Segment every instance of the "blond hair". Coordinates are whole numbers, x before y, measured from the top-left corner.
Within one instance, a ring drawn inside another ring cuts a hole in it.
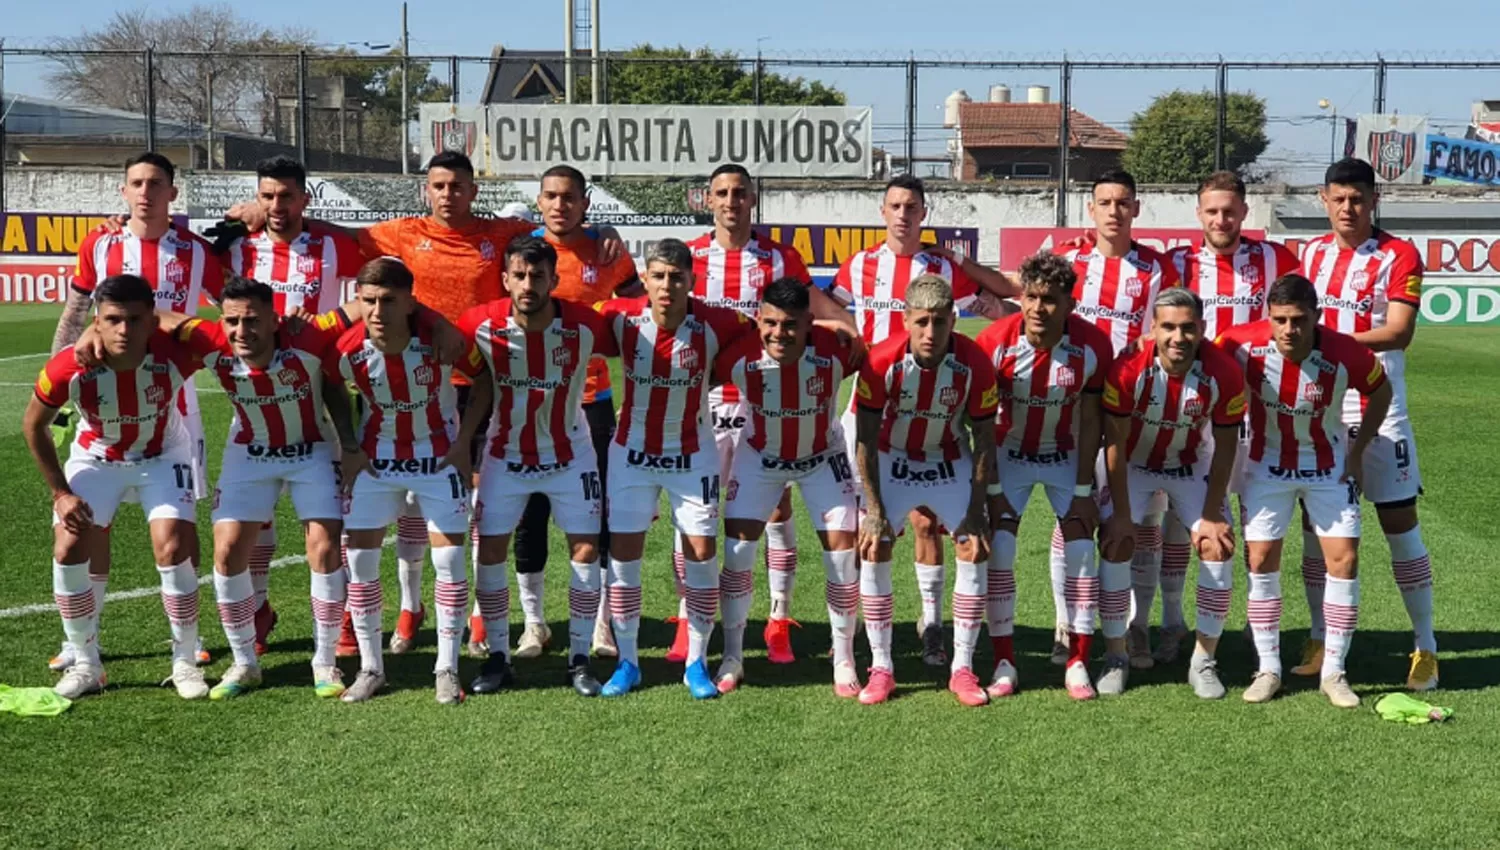
[[[916,310],[951,310],[953,306],[952,290],[949,282],[937,275],[928,273],[919,276],[910,282],[905,292],[905,306],[907,311]]]

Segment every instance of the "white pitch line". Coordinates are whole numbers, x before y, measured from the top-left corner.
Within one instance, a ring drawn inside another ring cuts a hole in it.
[[[0,619],[16,618],[33,614],[50,613],[56,612],[56,603],[38,603],[0,609]],[[160,595],[160,586],[150,586],[106,593],[106,603]],[[305,554],[286,556],[272,560],[269,565],[271,569],[306,563]],[[198,586],[212,583],[214,574],[211,569],[207,574],[199,577]],[[382,540],[382,548],[394,543],[397,538],[390,536]]]
[[[0,357],[0,363],[12,362],[31,359],[46,358],[52,356],[47,353],[36,353],[34,354],[29,354]]]

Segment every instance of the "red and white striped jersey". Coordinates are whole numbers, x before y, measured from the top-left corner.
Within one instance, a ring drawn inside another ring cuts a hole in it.
[[[250,364],[235,355],[225,334],[218,323],[201,322],[205,334],[214,340],[216,348],[203,356],[204,367],[214,375],[228,395],[236,413],[229,431],[229,443],[275,449],[323,441],[326,416],[322,395],[324,362],[333,357],[332,344],[349,323],[339,310],[319,316],[294,335],[284,327],[277,329],[274,350],[269,365],[263,369]]]
[[[956,309],[963,310],[980,294],[977,285],[962,270],[961,264],[923,251],[910,255],[900,255],[884,243],[877,248],[862,250],[845,261],[836,274],[831,292],[838,301],[852,306],[857,327],[866,343],[872,346],[904,330],[905,292],[911,281],[924,274],[935,274],[950,282]]]
[[[1204,343],[1187,373],[1177,377],[1166,370],[1158,357],[1155,340],[1144,339],[1137,350],[1129,351],[1115,360],[1107,370],[1102,404],[1106,412],[1132,420],[1126,447],[1126,462],[1149,470],[1191,474],[1202,460],[1200,450],[1211,427],[1238,427],[1243,420],[1246,407],[1244,374],[1233,359],[1212,344]]]
[[[1301,256],[1304,275],[1314,283],[1320,295],[1324,326],[1346,334],[1358,334],[1385,326],[1389,304],[1396,301],[1420,309],[1423,268],[1421,256],[1412,243],[1377,229],[1370,238],[1353,250],[1340,248],[1333,233],[1306,243]],[[1388,420],[1404,420],[1408,415],[1404,382],[1405,350],[1389,350],[1376,353],[1392,383],[1393,394]],[[1344,400],[1343,416],[1347,424],[1357,423],[1362,413],[1362,404],[1357,393],[1348,393]]]
[[[90,232],[79,247],[74,289],[91,296],[99,282],[110,276],[121,274],[136,274],[146,279],[155,290],[157,309],[177,313],[197,313],[201,297],[205,294],[217,301],[223,286],[222,268],[209,243],[186,229],[173,225],[161,238],[150,240],[139,238],[128,227],[116,233]]]
[[[448,453],[458,433],[459,421],[457,391],[450,379],[455,368],[472,379],[483,371],[483,362],[473,344],[455,366],[443,363],[436,356],[433,327],[413,318],[409,342],[400,352],[385,352],[376,347],[362,321],[343,331],[337,338],[323,367],[335,380],[355,386],[366,401],[360,426],[360,447],[371,459],[398,460],[441,458]]]
[[[736,250],[726,249],[720,245],[712,231],[687,243],[692,252],[695,280],[694,295],[708,305],[735,310],[754,320],[759,309],[763,289],[775,280],[788,276],[811,287],[811,276],[800,254],[794,249],[754,234],[746,247]],[[715,389],[716,400],[731,404],[740,400],[739,391],[735,384],[726,383]]]
[[[934,369],[922,368],[909,349],[909,335],[903,330],[871,349],[859,372],[855,395],[859,407],[882,413],[878,447],[880,451],[898,453],[918,462],[959,459],[971,455],[967,440],[959,440],[964,415],[977,424],[994,418],[998,401],[994,368],[975,341],[956,332],[951,335],[948,351]]]
[[[614,438],[620,446],[651,456],[689,456],[704,450],[713,450],[714,443],[708,417],[708,391],[713,365],[720,353],[735,345],[744,334],[753,333],[754,326],[739,312],[711,306],[689,296],[686,316],[675,331],[657,326],[647,297],[607,301],[601,310],[608,330],[609,348],[602,353],[621,356],[624,397]]]
[[[613,346],[600,315],[590,308],[570,301],[552,300],[556,312],[552,323],[540,331],[526,331],[513,320],[511,299],[501,299],[467,310],[460,319],[459,327],[475,344],[478,352],[489,368],[496,388],[495,405],[488,432],[489,455],[527,465],[565,465],[573,462],[575,443],[587,441],[587,424],[581,412],[588,361],[592,355],[612,353]]]
[[[305,229],[289,243],[275,240],[266,229],[248,234],[234,241],[222,259],[234,274],[268,284],[273,290],[276,313],[283,316],[300,309],[321,314],[336,309],[343,301],[343,284],[356,276],[363,262],[363,255],[357,242],[341,233],[314,234]]]
[[[216,347],[215,341],[194,322],[171,332],[159,329],[152,334],[144,360],[133,370],[115,371],[103,365],[85,369],[77,363],[74,347],[68,346],[51,357],[39,374],[34,389],[37,398],[48,407],[60,408],[71,401],[80,415],[73,444],[91,456],[111,462],[135,463],[161,455],[165,450],[186,444],[188,436],[181,418],[174,412],[172,401],[194,372],[201,368],[200,356]]]
[[[1146,332],[1151,327],[1152,305],[1160,289],[1178,285],[1176,269],[1166,256],[1145,245],[1132,242],[1132,250],[1123,257],[1105,257],[1092,245],[1069,250],[1062,255],[1073,264],[1077,279],[1074,290],[1074,314],[1096,325],[1110,337],[1114,353],[1118,353]]]
[[[1242,237],[1236,250],[1229,254],[1218,254],[1201,239],[1190,246],[1183,246],[1170,250],[1167,255],[1180,282],[1199,296],[1204,306],[1204,339],[1211,340],[1231,327],[1260,320],[1265,317],[1265,299],[1270,286],[1282,275],[1300,271],[1300,264],[1295,254],[1281,244]]]
[[[1255,396],[1248,404],[1248,470],[1276,478],[1335,480],[1342,475],[1346,450],[1339,412],[1344,392],[1352,390],[1365,395],[1377,389],[1386,381],[1385,371],[1372,351],[1349,336],[1320,326],[1311,353],[1299,364],[1282,357],[1274,342],[1269,320],[1229,329],[1216,344],[1235,357],[1245,376],[1246,392]]]
[[[726,385],[735,385],[748,406],[747,430],[741,433],[749,446],[764,457],[794,462],[820,455],[832,448],[844,449],[840,423],[834,409],[837,404],[839,388],[845,378],[855,373],[850,349],[840,343],[837,334],[820,327],[812,327],[804,355],[791,365],[781,364],[766,353],[758,334],[746,334],[737,345],[720,355],[716,364],[718,377]]]
[[[1077,445],[1079,430],[1078,404],[1084,393],[1102,393],[1105,373],[1113,357],[1110,341],[1102,330],[1074,314],[1068,317],[1061,339],[1051,349],[1039,350],[1026,338],[1022,314],[1014,314],[991,324],[975,340],[996,375],[999,411],[996,423],[996,445],[1023,456],[1036,456],[1073,451]]]

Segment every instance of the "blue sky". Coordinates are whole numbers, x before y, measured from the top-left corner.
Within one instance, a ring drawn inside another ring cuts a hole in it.
[[[1200,57],[1338,59],[1372,57],[1497,58],[1488,17],[1443,16],[1431,26],[1419,21],[1419,6],[1390,0],[1363,0],[1358,4],[1276,0],[1211,9],[1209,3],[1174,0],[1024,4],[962,0],[934,3],[767,0],[733,4],[655,0],[602,0],[601,33],[605,49],[622,49],[641,42],[709,46],[753,54],[758,44],[775,57],[904,57],[907,53],[952,58],[1048,58],[1061,56],[1132,59]],[[1328,155],[1330,123],[1316,103],[1326,97],[1342,115],[1370,110],[1373,73],[1365,71],[1232,72],[1229,85],[1267,97],[1272,144],[1264,159],[1295,177],[1316,176]],[[559,48],[562,41],[564,0],[526,3],[502,2],[469,9],[453,4],[411,3],[410,23],[413,54],[486,56],[495,42],[515,48]],[[400,3],[387,0],[261,0],[236,6],[240,14],[268,26],[291,24],[312,29],[328,44],[396,42],[400,32]],[[1395,111],[1428,114],[1434,126],[1455,129],[1466,123],[1471,100],[1500,97],[1500,73],[1467,71],[1392,71],[1388,84],[1388,106]],[[1212,72],[1087,71],[1074,75],[1074,105],[1102,121],[1124,129],[1130,115],[1163,90],[1212,88]],[[990,84],[1006,83],[1019,93],[1032,82],[1058,88],[1055,72],[930,70],[919,74],[919,136],[926,151],[942,149],[941,101],[957,87],[982,100]],[[902,70],[778,68],[780,72],[820,78],[847,91],[851,103],[875,106],[877,143],[898,145],[905,83]],[[79,34],[85,22],[105,19],[127,3],[73,0],[64,18],[42,2],[13,2],[5,14],[4,37],[8,46],[43,47],[56,37]],[[46,95],[39,59],[11,58],[6,63],[7,91]],[[462,93],[472,101],[484,73],[477,63],[461,71]],[[154,2],[152,11],[186,9],[191,2]]]

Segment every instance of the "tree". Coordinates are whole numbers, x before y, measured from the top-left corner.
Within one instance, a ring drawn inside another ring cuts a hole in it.
[[[1217,120],[1217,96],[1212,91],[1192,92],[1176,90],[1159,96],[1143,111],[1131,116],[1129,137],[1122,164],[1141,183],[1195,183],[1214,170]],[[1224,167],[1243,174],[1267,148],[1265,100],[1250,93],[1232,92],[1227,95],[1224,140]]]
[[[753,61],[742,58],[732,51],[715,52],[706,47],[692,50],[682,47],[655,47],[647,43],[607,57],[606,96],[609,103],[634,104],[735,105],[756,103]],[[845,105],[845,94],[818,81],[766,72],[761,75],[760,102],[767,105]],[[690,61],[629,61],[634,60],[674,60]],[[587,92],[587,81],[579,89]]]

